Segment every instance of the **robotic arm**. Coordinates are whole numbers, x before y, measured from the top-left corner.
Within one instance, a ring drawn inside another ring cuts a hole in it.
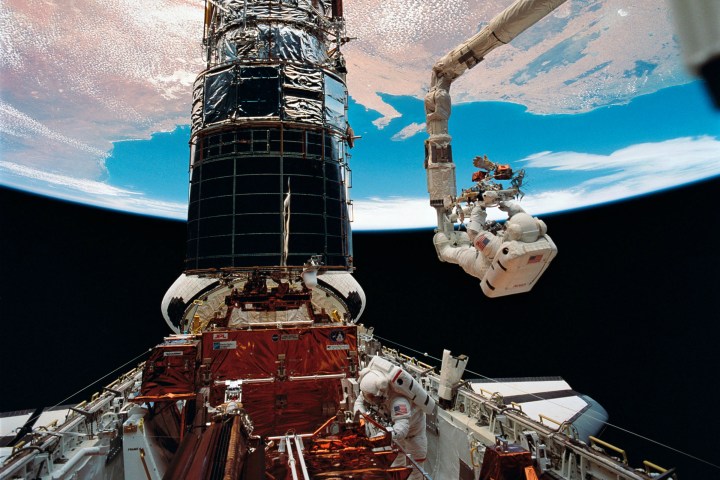
[[[505,234],[497,235],[486,230],[482,212],[473,210],[468,233],[454,231],[452,212],[463,198],[457,198],[455,167],[452,157],[451,138],[448,132],[448,122],[451,111],[451,100],[449,92],[452,82],[466,71],[479,63],[486,55],[499,46],[507,43],[561,5],[566,0],[518,0],[497,16],[474,36],[461,44],[439,60],[433,67],[430,88],[425,98],[428,138],[425,142],[425,166],[431,206],[436,209],[438,230],[434,240],[439,260],[458,264],[468,273],[482,279],[481,285],[484,293],[493,297],[529,291],[558,250],[546,234],[545,224],[524,213],[519,206],[499,205],[510,214]],[[494,191],[496,204],[501,204],[519,193],[519,187],[509,191]],[[482,164],[477,166],[488,169],[499,167],[486,159],[478,157]],[[521,233],[529,228],[538,232],[533,240],[527,240],[533,235]],[[481,207],[486,207],[493,200],[484,198]]]

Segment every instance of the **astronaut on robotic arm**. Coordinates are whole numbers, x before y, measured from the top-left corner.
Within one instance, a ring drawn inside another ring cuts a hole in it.
[[[427,455],[426,421],[425,417],[426,411],[434,409],[434,401],[417,383],[412,381],[412,377],[399,367],[393,365],[379,357],[374,357],[367,368],[360,372],[360,392],[354,404],[354,410],[374,416],[383,423],[391,425],[388,429],[392,432],[392,438],[421,468]],[[401,466],[406,464],[405,455],[399,455],[392,466]],[[423,479],[422,473],[415,468],[408,480]],[[423,398],[422,408],[407,396],[412,395],[414,399]],[[406,390],[403,386],[412,386],[413,390]]]
[[[470,211],[470,219],[467,225],[467,232],[454,231],[449,235],[442,232],[435,233],[434,242],[439,260],[460,265],[467,273],[481,279],[482,290],[489,296],[497,296],[528,291],[557,253],[557,248],[547,234],[547,227],[543,221],[526,213],[518,203],[512,200],[499,201],[496,192],[488,191],[483,194],[483,201],[475,204]],[[496,206],[508,214],[508,219],[505,223],[504,228],[496,233],[488,229],[486,206]]]

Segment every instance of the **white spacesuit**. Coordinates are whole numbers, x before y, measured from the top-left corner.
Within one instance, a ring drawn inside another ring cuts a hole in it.
[[[484,293],[491,297],[529,291],[557,253],[557,248],[547,234],[547,228],[543,221],[527,214],[515,201],[499,202],[499,208],[509,214],[503,230],[495,234],[485,229],[486,212],[482,204],[474,205],[467,227],[467,233],[455,230],[449,234],[438,232],[433,239],[439,260],[458,265],[469,274],[482,280],[481,285]]]
[[[427,444],[425,412],[404,395],[389,387],[388,379],[380,372],[373,370],[361,372],[360,391],[354,405],[354,410],[369,414],[371,410],[376,412],[388,422],[392,422],[392,438],[412,459],[422,467],[427,456]],[[423,478],[422,473],[415,468],[407,480],[419,480]],[[399,455],[392,466],[401,466],[406,464],[405,455]]]

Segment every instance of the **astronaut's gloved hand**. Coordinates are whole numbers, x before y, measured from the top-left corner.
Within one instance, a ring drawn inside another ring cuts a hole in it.
[[[470,242],[473,242],[478,233],[485,230],[485,225],[487,217],[487,213],[484,207],[480,204],[476,204],[473,208],[470,215],[470,219],[467,225],[467,232]]]
[[[386,431],[390,433],[391,433],[392,439],[394,442],[396,438],[396,433],[392,426],[386,426]]]
[[[500,210],[507,213],[509,218],[518,213],[524,213],[524,209],[514,200],[508,200],[506,201],[501,201],[498,206]]]
[[[434,235],[433,242],[436,247],[436,249],[439,249],[449,244],[450,240],[447,235],[441,232],[439,232]]]
[[[498,193],[492,190],[489,190],[482,193],[482,197],[484,206],[494,206],[497,202],[499,198]]]
[[[480,204],[476,204],[473,208],[471,212],[471,220],[484,224],[486,222],[487,216],[486,208]]]

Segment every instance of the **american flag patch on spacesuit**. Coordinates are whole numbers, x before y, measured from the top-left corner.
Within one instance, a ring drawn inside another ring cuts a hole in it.
[[[530,264],[533,263],[537,263],[541,261],[543,257],[542,253],[541,255],[536,255],[529,257],[528,262],[526,263]]]
[[[481,250],[482,250],[490,243],[490,239],[489,238],[485,236],[481,236],[480,238],[476,240],[476,246]]]
[[[396,405],[393,407],[394,415],[406,415],[408,412],[407,406],[404,404],[398,404],[400,405]]]

